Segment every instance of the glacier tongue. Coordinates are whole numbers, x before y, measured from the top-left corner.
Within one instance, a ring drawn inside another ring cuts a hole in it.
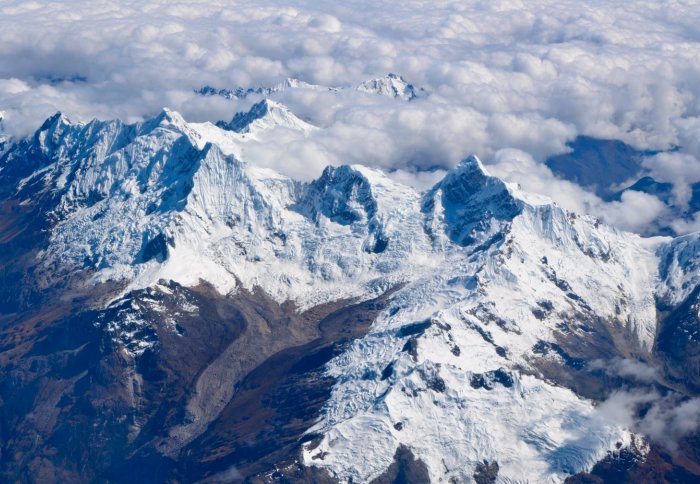
[[[670,293],[696,276],[683,273],[678,260],[695,260],[695,239],[678,240],[671,250],[661,238],[651,240],[616,231],[590,218],[569,213],[547,200],[530,196],[488,174],[477,157],[468,157],[425,194],[395,182],[380,171],[361,166],[329,167],[312,183],[303,183],[245,161],[245,143],[271,129],[314,130],[281,105],[265,100],[221,129],[209,123],[188,124],[179,114],[166,110],[150,120],[130,126],[117,121],[74,124],[60,114],[48,120],[33,138],[14,145],[2,158],[1,176],[16,183],[18,198],[45,197],[53,225],[48,246],[40,256],[47,273],[76,268],[92,270],[95,281],[122,280],[132,289],[149,287],[164,279],[192,286],[204,279],[224,293],[258,287],[280,302],[291,300],[301,309],[344,298],[370,298],[400,285],[389,308],[378,317],[368,334],[331,362],[328,371],[338,380],[320,421],[311,431],[323,435],[317,447],[305,446],[304,464],[324,467],[343,480],[368,481],[387,469],[398,446],[405,446],[426,464],[433,480],[469,480],[482,461],[497,462],[501,479],[555,481],[589,468],[619,442],[628,444],[632,434],[596,413],[593,403],[541,376],[549,365],[576,368],[586,364],[567,345],[572,341],[587,342],[603,355],[644,356],[650,352],[656,331],[655,289],[659,278],[657,253],[666,255],[662,277]]]

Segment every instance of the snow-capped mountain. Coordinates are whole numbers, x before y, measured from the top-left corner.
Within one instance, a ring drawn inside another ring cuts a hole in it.
[[[119,410],[97,430],[86,425],[85,433],[101,443],[107,429],[124,429],[123,443],[99,451],[186,479],[210,477],[232,465],[263,476],[292,456],[300,461],[292,471],[311,481],[323,478],[345,482],[371,482],[408,459],[433,482],[462,482],[490,477],[503,482],[561,482],[622,449],[634,449],[642,464],[651,447],[626,424],[598,411],[595,405],[612,383],[589,365],[589,361],[625,358],[650,362],[662,358],[670,370],[693,366],[683,355],[659,348],[657,334],[693,330],[694,318],[664,319],[664,315],[698,298],[697,237],[647,239],[614,229],[494,178],[475,155],[464,159],[430,190],[422,193],[394,181],[380,171],[358,165],[327,168],[317,180],[306,184],[259,166],[245,155],[247,143],[271,129],[316,130],[280,104],[266,99],[227,124],[190,123],[168,109],[148,121],[130,125],[117,121],[72,122],[60,113],[47,120],[34,136],[13,145],[0,159],[0,180],[6,188],[1,241],[21,256],[12,256],[29,285],[62,301],[81,300],[80,318],[40,311],[42,298],[26,299],[27,319],[17,319],[16,328],[53,318],[57,328],[82,323],[87,330],[74,351],[95,348],[87,357],[66,363],[68,375],[52,382],[51,399],[76,399]],[[246,425],[240,414],[269,423],[256,425],[255,441],[266,442],[263,428],[279,439],[288,434],[288,456],[248,446]],[[282,414],[294,386],[322,396],[298,416]],[[18,212],[41,218],[38,238],[21,243]],[[34,329],[26,329],[26,360],[50,353]],[[49,443],[57,424],[29,420],[23,423]],[[261,401],[266,413],[257,415],[250,396],[276,386],[269,382],[287,382]],[[113,461],[85,457],[94,476],[105,476]],[[44,366],[19,367],[6,378],[31,380]],[[94,362],[123,361],[100,373],[93,375]],[[79,421],[83,407],[72,405],[61,411]],[[16,449],[23,446],[24,430],[8,439]],[[104,403],[109,394],[122,395],[119,405]],[[62,465],[47,446],[54,472]],[[191,368],[182,367],[180,353],[189,355]],[[279,422],[303,422],[290,430]],[[90,397],[69,397],[80,388]],[[18,396],[30,391],[18,383]],[[4,474],[16,475],[9,463]]]
[[[413,85],[405,81],[403,77],[391,73],[384,77],[365,81],[359,84],[355,89],[361,92],[383,95],[389,97],[391,97],[405,101],[410,101],[426,95],[424,89],[420,88],[416,89]]]
[[[289,78],[274,86],[270,87],[244,88],[240,87],[233,89],[219,89],[209,86],[203,87],[196,91],[199,95],[210,96],[217,95],[229,99],[243,99],[252,95],[258,95],[268,97],[290,90],[295,89],[337,93],[344,91],[356,91],[368,94],[380,95],[405,101],[409,101],[426,96],[427,92],[422,88],[417,88],[412,84],[408,82],[401,76],[391,73],[383,77],[367,80],[360,83],[334,87],[308,83],[299,79]]]
[[[304,132],[310,132],[318,128],[300,119],[289,110],[286,106],[268,99],[263,100],[253,105],[249,111],[244,113],[237,113],[229,123],[219,122],[217,124],[220,128],[245,134],[254,134],[275,127],[281,127]]]

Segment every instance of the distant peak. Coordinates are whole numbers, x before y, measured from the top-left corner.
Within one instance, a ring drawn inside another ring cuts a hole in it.
[[[255,104],[246,112],[240,112],[235,114],[230,123],[219,122],[218,126],[224,129],[241,133],[253,133],[276,127],[282,127],[306,132],[317,128],[301,120],[284,105],[266,98]]]
[[[159,121],[160,124],[169,124],[181,126],[186,124],[185,120],[179,112],[170,109],[165,106],[159,114],[155,119]]]
[[[411,101],[415,99],[426,95],[425,90],[421,88],[417,89],[411,84],[405,81],[403,77],[394,73],[390,73],[386,76],[365,81],[356,86],[356,90],[363,92],[382,95],[406,101]]]
[[[249,111],[249,114],[254,115],[261,117],[270,112],[271,110],[276,109],[287,111],[289,110],[284,105],[275,102],[266,98],[253,105]]]
[[[208,85],[196,90],[195,93],[204,96],[219,96],[229,99],[243,99],[252,95],[272,96],[290,89],[303,89],[321,92],[337,93],[343,91],[353,90],[365,93],[381,95],[405,101],[411,101],[415,99],[427,96],[427,92],[422,88],[417,88],[412,84],[408,82],[401,76],[394,73],[390,73],[385,76],[364,81],[357,84],[347,84],[334,87],[309,83],[295,78],[287,78],[276,85],[264,87],[239,87],[232,89],[218,89]]]

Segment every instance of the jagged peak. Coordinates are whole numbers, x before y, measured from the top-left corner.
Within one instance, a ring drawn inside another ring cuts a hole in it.
[[[440,181],[424,195],[423,211],[428,214],[428,232],[434,235],[444,232],[454,242],[463,247],[483,242],[499,228],[493,224],[507,223],[520,213],[523,207],[522,202],[514,197],[505,182],[489,174],[477,156],[473,155],[462,160]]]
[[[477,155],[472,154],[462,160],[456,165],[455,170],[477,170],[481,172],[484,176],[491,176],[487,169],[485,167],[483,163]]]
[[[356,90],[374,94],[379,94],[407,101],[411,101],[426,94],[423,88],[417,89],[409,83],[401,76],[393,73],[390,73],[386,76],[368,80],[357,85]]]
[[[43,132],[54,131],[58,128],[64,126],[70,125],[72,124],[68,117],[61,112],[62,111],[58,111],[47,118],[42,124],[37,131],[37,134]]]
[[[318,221],[320,214],[324,215],[329,219],[342,225],[347,225],[364,220],[370,219],[377,211],[377,201],[372,192],[372,183],[356,166],[342,165],[337,167],[331,166],[326,167],[320,177],[308,185],[301,205],[304,211],[313,219]]]
[[[174,110],[164,107],[157,115],[140,123],[140,127],[139,132],[143,133],[147,133],[159,128],[168,128],[183,132],[187,129],[187,122],[181,114]]]
[[[475,193],[484,191],[495,192],[503,192],[508,191],[506,183],[494,176],[490,175],[480,159],[475,155],[470,155],[459,162],[454,168],[447,172],[443,179],[434,186],[431,192],[441,190],[448,200],[454,203],[460,203],[465,201]]]
[[[286,106],[278,102],[265,98],[251,107],[247,112],[240,112],[235,114],[231,122],[227,123],[220,122],[216,124],[221,128],[244,134],[251,134],[276,127],[282,127],[307,132],[317,128],[299,118]]]
[[[406,101],[411,101],[415,99],[427,96],[427,92],[422,88],[417,88],[407,81],[402,76],[392,73],[385,76],[367,80],[354,84],[346,84],[335,86],[329,86],[314,84],[295,78],[288,78],[270,87],[239,87],[232,89],[217,89],[207,84],[194,92],[205,97],[218,95],[227,99],[244,99],[252,95],[270,96],[291,89],[303,89],[321,92],[337,92],[351,90],[390,97]]]
[[[59,111],[46,119],[44,122],[34,134],[34,141],[43,152],[47,153],[60,144],[61,138],[65,135],[67,130],[71,128],[74,124],[61,112]]]

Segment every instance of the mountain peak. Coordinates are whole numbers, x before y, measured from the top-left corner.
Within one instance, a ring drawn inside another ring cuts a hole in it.
[[[300,119],[283,104],[282,104],[266,98],[250,107],[249,111],[236,113],[229,123],[220,122],[216,124],[224,129],[244,134],[255,134],[276,127],[280,127],[307,132],[317,128]]]
[[[457,163],[455,170],[477,170],[481,172],[484,176],[491,176],[488,172],[483,163],[477,155],[472,154]]]
[[[187,125],[186,121],[180,113],[169,108],[164,107],[156,116],[144,122],[144,126],[148,126],[153,129],[156,127],[173,127],[181,129]]]
[[[329,86],[314,84],[295,78],[288,78],[272,86],[264,87],[239,87],[232,89],[218,89],[208,85],[196,90],[195,93],[204,96],[219,96],[229,99],[244,99],[252,95],[271,96],[292,89],[303,89],[312,91],[337,93],[350,90],[380,95],[406,101],[411,101],[417,98],[424,97],[428,94],[423,88],[416,88],[399,75],[390,73],[383,77],[363,81],[358,84],[347,84],[336,86]]]
[[[54,129],[58,126],[63,125],[68,125],[72,123],[62,112],[58,111],[47,118],[38,130],[38,132]]]
[[[46,119],[39,129],[35,133],[34,138],[43,151],[50,150],[54,147],[60,144],[62,138],[66,132],[72,125],[71,121],[62,113],[59,111]]]
[[[365,81],[359,84],[356,89],[361,92],[363,92],[382,95],[399,99],[406,101],[411,101],[426,94],[423,89],[417,89],[411,84],[405,81],[404,77],[391,73],[386,76]]]
[[[321,213],[333,221],[342,225],[347,225],[373,217],[377,210],[377,202],[372,193],[372,187],[366,176],[354,167],[345,165],[337,167],[328,166],[323,172],[322,176],[310,184],[305,199],[304,204],[311,218],[317,221]]]
[[[472,154],[460,162],[439,182],[425,194],[423,211],[429,214],[429,231],[435,235],[444,231],[452,241],[462,246],[466,246],[483,241],[503,223],[506,223],[521,212],[521,204],[511,194],[505,182],[488,174],[478,157]]]
[[[451,170],[446,175],[438,185],[450,201],[461,204],[472,196],[475,192],[485,190],[499,192],[507,191],[507,186],[503,181],[496,177],[490,175],[479,158],[475,155],[471,155],[462,160]]]

